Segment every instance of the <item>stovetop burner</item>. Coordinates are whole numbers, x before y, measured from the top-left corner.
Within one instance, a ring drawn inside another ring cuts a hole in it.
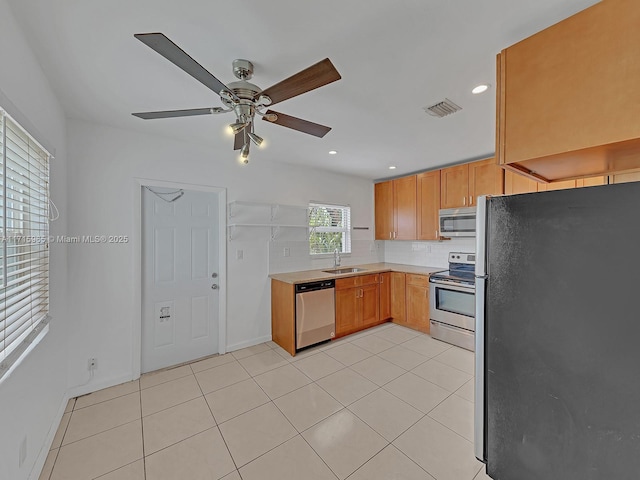
[[[469,285],[475,285],[475,254],[466,253],[453,252],[449,254],[449,270],[430,275],[433,280],[440,280]]]

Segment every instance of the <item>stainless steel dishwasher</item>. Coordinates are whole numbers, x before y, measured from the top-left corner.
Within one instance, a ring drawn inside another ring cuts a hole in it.
[[[335,337],[335,280],[319,281],[295,285],[296,303],[296,349],[300,349]]]

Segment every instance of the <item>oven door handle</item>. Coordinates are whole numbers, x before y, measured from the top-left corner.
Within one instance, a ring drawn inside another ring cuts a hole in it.
[[[474,293],[475,291],[475,285],[463,286],[461,284],[457,283],[441,281],[440,280],[436,281],[431,280],[430,282],[433,289],[438,288],[438,287],[461,292]]]

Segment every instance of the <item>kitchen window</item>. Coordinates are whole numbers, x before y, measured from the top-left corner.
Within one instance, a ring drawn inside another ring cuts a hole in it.
[[[350,207],[346,206],[314,203],[309,203],[309,243],[311,255],[327,254],[331,254],[337,249],[339,253],[351,253],[351,230]]]
[[[49,153],[10,116],[0,109],[0,377],[5,374],[45,327],[48,321],[49,301],[49,253],[48,249],[49,235]]]

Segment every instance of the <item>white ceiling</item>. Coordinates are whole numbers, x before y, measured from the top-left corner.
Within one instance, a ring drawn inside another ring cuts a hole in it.
[[[232,114],[146,121],[130,116],[131,112],[220,106],[218,96],[133,37],[133,33],[162,32],[226,84],[234,80],[230,62],[237,57],[251,60],[256,67],[252,82],[264,89],[328,56],[342,75],[342,80],[279,104],[276,110],[334,128],[322,139],[260,121],[255,132],[266,138],[266,148],[253,148],[250,161],[257,162],[262,158],[294,164],[307,165],[372,179],[388,177],[492,155],[494,151],[495,88],[475,97],[469,90],[480,82],[495,85],[495,56],[500,50],[592,4],[597,0],[321,0],[313,2],[302,0],[8,0],[69,117],[212,145],[215,149],[215,161],[236,161],[232,138],[226,136],[224,127],[233,121]],[[426,115],[422,108],[447,97],[464,109],[443,120]],[[334,148],[339,155],[327,155]]]

